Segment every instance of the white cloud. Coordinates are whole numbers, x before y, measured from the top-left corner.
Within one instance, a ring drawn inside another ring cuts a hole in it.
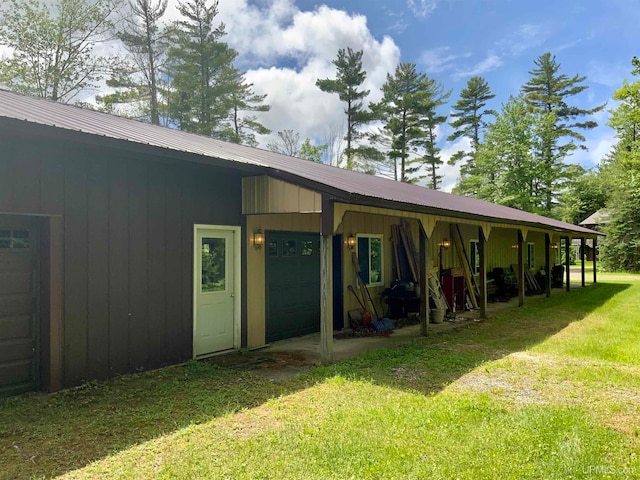
[[[428,73],[439,73],[454,68],[457,64],[456,60],[469,57],[471,53],[455,54],[451,53],[451,48],[447,46],[443,46],[432,49],[423,51],[418,62],[423,65]]]
[[[470,77],[483,74],[487,72],[495,69],[503,65],[503,61],[501,57],[495,54],[491,53],[483,60],[479,62],[475,65],[469,69],[456,71],[453,75],[454,78],[459,78]]]
[[[315,85],[317,78],[331,78],[335,76],[335,68],[332,62],[336,57],[338,49],[349,47],[355,50],[363,50],[363,69],[368,73],[363,88],[371,91],[368,100],[377,101],[381,96],[380,88],[386,79],[387,73],[394,70],[400,59],[400,49],[390,37],[375,39],[369,30],[365,16],[321,6],[312,11],[302,11],[290,0],[276,0],[268,4],[257,5],[246,0],[239,0],[232,2],[221,2],[219,19],[225,23],[227,34],[224,39],[239,52],[238,67],[246,69],[246,79],[254,85],[254,92],[268,95],[265,101],[271,105],[271,111],[261,114],[262,122],[275,133],[280,130],[291,129],[300,132],[302,138],[310,137],[320,140],[330,124],[340,124],[344,117],[344,106],[336,95],[321,92]],[[260,145],[265,145],[272,136],[259,137]],[[178,18],[175,9],[171,14],[171,18]]]
[[[425,18],[435,11],[438,5],[438,0],[407,0],[407,6],[416,16],[420,17]]]
[[[579,164],[587,168],[591,168],[600,164],[603,159],[609,154],[612,148],[617,142],[614,131],[611,129],[602,129],[602,131],[599,135],[588,138],[585,144],[588,150],[587,151],[581,150],[576,151],[573,155],[568,158],[568,162]]]
[[[548,25],[542,24],[523,24],[497,43],[496,41],[496,45],[505,55],[514,56],[518,56],[527,50],[540,46],[546,41],[550,34],[550,29]]]
[[[627,61],[614,63],[590,62],[588,69],[588,78],[589,82],[593,82],[615,89],[622,87],[622,79],[629,79],[631,76],[631,66],[630,61],[626,60]]]

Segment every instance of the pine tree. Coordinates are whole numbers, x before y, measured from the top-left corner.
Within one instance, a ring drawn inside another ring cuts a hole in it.
[[[458,151],[451,158],[448,164],[453,165],[461,161],[465,161],[461,167],[461,176],[463,177],[474,168],[474,162],[481,139],[482,130],[488,125],[482,118],[488,115],[497,115],[493,109],[486,109],[487,102],[496,96],[491,91],[488,83],[483,77],[475,76],[468,80],[466,88],[461,91],[459,99],[453,107],[453,120],[449,123],[455,130],[446,140],[453,141],[465,136],[471,140],[471,152]]]
[[[445,91],[443,85],[433,79],[427,78],[424,91],[425,95],[425,102],[426,114],[424,118],[421,122],[421,127],[426,134],[422,139],[421,145],[424,149],[423,161],[427,166],[428,175],[429,181],[428,185],[433,189],[439,189],[441,185],[442,176],[437,172],[443,164],[439,154],[441,149],[437,146],[437,127],[447,121],[447,116],[438,113],[438,108],[446,104],[452,91]],[[412,166],[409,173],[412,173]]]
[[[228,121],[228,125],[223,131],[219,138],[236,143],[240,143],[255,147],[258,145],[255,134],[265,135],[270,133],[271,131],[258,121],[258,116],[254,114],[249,114],[246,112],[266,112],[270,110],[270,105],[263,103],[267,95],[258,95],[253,92],[253,84],[247,83],[243,75],[234,69],[230,72],[233,77],[229,80],[235,87],[231,94],[232,107]]]
[[[233,96],[236,86],[233,80],[235,76],[232,64],[238,53],[221,40],[225,33],[225,24],[213,25],[218,12],[218,0],[208,5],[206,0],[193,0],[188,2],[178,2],[178,11],[184,17],[175,24],[171,47],[168,54],[169,76],[171,80],[169,99],[170,105],[169,110],[171,117],[179,129],[209,136],[214,136],[224,130],[223,121],[227,119],[233,107]]]
[[[346,103],[345,113],[347,117],[346,134],[345,139],[347,144],[344,150],[346,157],[346,169],[354,170],[356,151],[355,143],[361,136],[357,128],[370,121],[372,117],[364,110],[364,98],[369,94],[369,90],[359,90],[366,77],[366,73],[362,68],[362,61],[363,51],[354,51],[349,47],[345,49],[339,49],[336,59],[332,62],[337,68],[336,79],[317,79],[316,86],[326,93],[337,93],[341,101]]]
[[[148,118],[151,124],[160,125],[160,107],[161,89],[160,84],[168,45],[167,30],[159,24],[166,11],[168,0],[130,0],[129,5],[129,13],[124,18],[121,30],[116,34],[122,42],[128,53],[127,62],[118,69],[117,74],[106,83],[110,86],[117,89],[115,93],[95,97],[98,101],[105,105],[106,111],[113,111],[116,105],[123,104],[141,104],[141,112],[143,116]]]
[[[574,106],[568,105],[569,98],[584,92],[589,86],[581,84],[586,80],[586,76],[575,75],[571,77],[560,73],[560,66],[553,55],[548,52],[535,59],[536,68],[530,71],[531,79],[521,88],[525,101],[530,108],[540,112],[554,113],[556,117],[553,134],[548,137],[542,147],[541,161],[547,168],[552,169],[558,158],[562,163],[565,157],[577,148],[587,149],[584,145],[576,142],[584,142],[585,138],[580,131],[595,128],[598,124],[592,120],[580,120],[581,118],[595,113],[604,109],[604,104],[590,109],[585,109]],[[543,185],[545,192],[545,212],[551,212],[557,194],[553,183],[560,180],[550,175],[550,182]],[[562,143],[563,138],[569,139],[566,143]]]

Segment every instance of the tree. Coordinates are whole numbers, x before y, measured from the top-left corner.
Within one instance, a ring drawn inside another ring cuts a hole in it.
[[[567,155],[577,148],[587,149],[584,145],[576,142],[584,142],[585,138],[580,131],[595,128],[598,124],[592,120],[580,120],[581,118],[595,113],[602,110],[605,105],[601,105],[590,109],[585,109],[567,104],[570,97],[577,95],[586,90],[588,86],[582,84],[587,77],[576,75],[572,77],[559,73],[560,65],[549,51],[539,57],[534,62],[537,67],[530,71],[531,79],[521,88],[525,101],[530,108],[540,112],[555,113],[556,121],[552,133],[542,147],[542,154],[540,159],[547,168],[552,169],[557,159],[562,162]],[[546,190],[545,212],[552,212],[554,200],[554,186],[550,184],[543,184],[542,188]],[[567,138],[568,142],[562,143],[562,138]],[[553,180],[553,176],[548,177]]]
[[[370,105],[374,115],[385,123],[385,128],[373,136],[373,140],[379,144],[388,143],[387,155],[393,163],[395,169],[400,171],[396,178],[402,182],[415,183],[425,177],[420,173],[425,161],[431,166],[438,160],[435,133],[436,126],[447,118],[436,114],[436,108],[444,104],[449,94],[444,92],[442,86],[422,73],[417,72],[415,63],[401,63],[395,70],[394,75],[388,74],[386,82],[382,87],[383,97],[380,102]],[[425,153],[422,157],[418,153]]]
[[[559,212],[553,216],[560,218],[568,223],[577,224],[585,219],[590,215],[606,206],[609,196],[609,190],[606,183],[598,172],[590,170],[586,170],[579,165],[570,165],[566,167],[573,172],[567,176],[571,179],[567,184],[565,191],[561,194]]]
[[[284,154],[289,156],[298,157],[300,154],[300,134],[294,130],[284,129],[286,130],[276,132],[278,139],[270,141],[267,145],[267,149],[271,151]]]
[[[322,163],[322,157],[327,149],[327,145],[313,145],[308,137],[307,137],[301,146],[299,154],[300,158],[312,161],[318,163]]]
[[[460,181],[454,192],[473,196],[530,212],[541,213],[544,209],[544,191],[540,188],[546,180],[546,173],[539,160],[540,153],[555,122],[554,112],[547,113],[531,111],[521,97],[511,98],[502,108],[494,123],[487,128],[484,141],[479,147],[474,172]]]
[[[427,166],[430,189],[439,189],[441,184],[442,176],[438,174],[438,169],[443,163],[439,155],[440,149],[437,145],[437,127],[447,121],[447,116],[438,114],[437,109],[441,106],[446,104],[452,91],[445,92],[443,86],[438,82],[432,79],[427,79],[426,88],[426,101],[427,113],[421,125],[426,133],[421,142],[424,149],[423,161]]]
[[[468,80],[466,88],[461,91],[459,99],[453,107],[453,119],[449,124],[456,130],[446,138],[449,142],[464,137],[470,138],[471,144],[471,152],[460,151],[456,152],[449,161],[450,165],[466,160],[461,167],[461,176],[474,169],[474,162],[481,139],[482,130],[488,125],[482,118],[488,115],[497,115],[493,109],[485,109],[487,102],[496,96],[491,91],[488,83],[483,77],[475,76]]]
[[[238,53],[220,40],[225,34],[224,24],[214,25],[214,20],[218,13],[218,0],[207,6],[207,0],[193,0],[188,2],[178,2],[178,10],[183,18],[175,23],[172,38],[172,45],[168,53],[168,70],[171,86],[169,97],[171,117],[180,129],[208,136],[214,136],[225,128],[220,124],[228,118],[233,106],[233,96],[236,86],[233,80],[236,76],[232,64]]]
[[[326,163],[330,165],[341,166],[344,149],[345,126],[343,122],[339,124],[329,124],[327,127],[323,136],[323,141],[327,148],[325,152]]]
[[[631,83],[625,81],[621,89],[615,92],[614,99],[620,102],[619,106],[611,112],[609,124],[616,130],[618,142],[603,167],[609,179],[611,197],[607,206],[610,212],[609,223],[603,228],[607,236],[601,250],[603,263],[608,270],[616,270],[640,272],[640,210],[638,206],[640,202],[640,79]],[[640,64],[635,56],[632,62],[634,68],[632,73],[636,75],[640,74]]]
[[[106,84],[117,89],[115,93],[95,97],[98,101],[103,103],[110,112],[116,104],[142,104],[141,113],[154,125],[160,125],[160,84],[168,45],[167,32],[159,23],[165,13],[168,0],[129,0],[129,14],[125,16],[120,30],[117,34],[128,53],[128,61],[118,69],[118,74],[110,79]]]
[[[364,98],[369,94],[369,90],[359,90],[366,77],[366,73],[362,69],[362,61],[363,51],[354,51],[349,47],[345,49],[339,49],[336,59],[332,62],[337,68],[336,79],[317,79],[316,86],[326,93],[337,93],[341,101],[346,103],[345,113],[347,117],[346,132],[345,140],[347,144],[344,152],[346,156],[346,169],[352,170],[354,166],[354,158],[356,153],[355,142],[361,136],[358,131],[358,127],[370,121],[371,117],[364,109]]]
[[[231,94],[231,108],[228,122],[231,124],[223,131],[222,138],[235,143],[240,143],[251,146],[256,147],[258,143],[255,137],[255,133],[262,135],[269,134],[271,131],[259,122],[257,115],[249,114],[242,115],[242,112],[266,112],[270,110],[270,105],[262,103],[267,96],[266,94],[260,95],[254,93],[252,89],[253,85],[246,82],[244,75],[233,69],[230,73],[234,74],[234,78],[230,80],[234,87]]]
[[[112,58],[97,55],[95,51],[97,45],[106,40],[113,26],[111,19],[117,5],[110,0],[55,0],[50,3],[37,0],[7,0],[0,27],[0,44],[12,48],[13,54],[0,63],[0,82],[10,89],[18,92],[67,103],[75,100],[81,94],[94,89],[113,64]]]

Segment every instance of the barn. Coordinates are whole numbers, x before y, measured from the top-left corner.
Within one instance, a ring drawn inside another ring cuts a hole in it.
[[[488,271],[513,264],[522,280],[525,270],[548,271],[560,261],[561,242],[567,249],[572,240],[595,243],[597,231],[501,206],[212,139],[102,113],[0,90],[0,395],[12,395],[31,390],[54,391],[88,381],[176,363],[321,331],[323,359],[331,362],[332,332],[348,327],[347,313],[357,307],[348,287],[357,284],[357,269],[377,301],[401,273],[397,249],[399,231],[414,246],[416,291],[427,292],[428,273],[438,268],[441,280],[454,290],[459,287],[459,272],[464,266],[479,288],[477,309],[486,313]],[[429,298],[425,293],[416,297],[425,334],[428,328]],[[551,293],[551,275],[546,275],[544,291]],[[519,282],[520,302],[524,301],[524,280]]]

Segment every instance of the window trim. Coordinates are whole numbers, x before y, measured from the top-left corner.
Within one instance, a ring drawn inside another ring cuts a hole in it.
[[[479,239],[469,239],[469,265],[471,269],[472,274],[475,275],[479,274],[480,270],[479,259]],[[477,263],[472,261],[475,254]],[[473,248],[473,244],[475,244],[476,248]]]
[[[528,242],[527,245],[527,266],[529,270],[533,270],[535,267],[535,242]],[[533,253],[533,255],[530,254]]]
[[[361,234],[356,234],[356,254],[358,255],[358,259],[360,262],[359,240],[360,238],[375,239],[380,239],[381,244],[380,253],[380,281],[373,283],[370,281],[365,284],[369,287],[377,287],[385,285],[384,280],[384,234],[373,234],[363,233]],[[370,241],[368,242],[369,248],[369,252],[367,252],[369,273],[368,278],[371,279],[371,254]]]

